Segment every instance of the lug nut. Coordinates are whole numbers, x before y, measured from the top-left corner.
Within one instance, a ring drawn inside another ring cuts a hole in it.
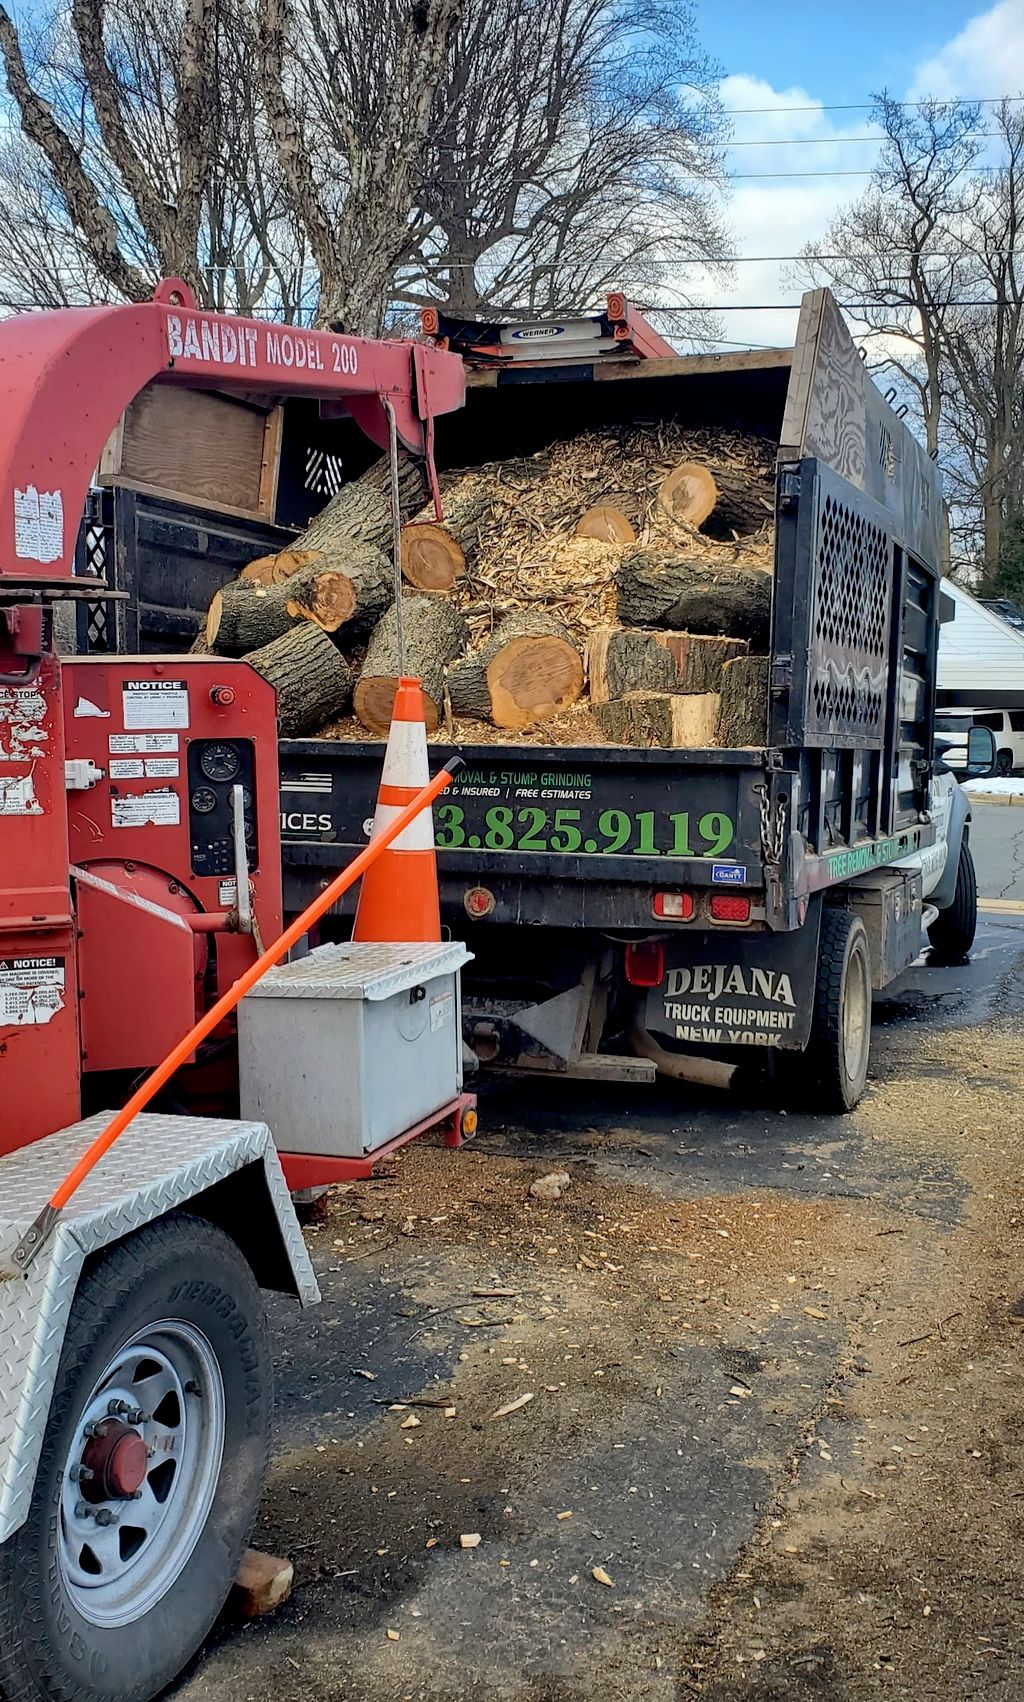
[[[190,1379],[184,1383],[184,1389],[186,1393],[197,1397],[201,1396],[201,1388],[198,1382],[194,1379]]]
[[[100,1507],[95,1514],[95,1520],[98,1526],[107,1527],[117,1525],[119,1521],[117,1516],[107,1508]]]
[[[122,1399],[114,1398],[109,1401],[107,1409],[108,1415],[112,1416],[129,1415],[131,1410],[128,1403]]]
[[[72,1482],[78,1483],[91,1481],[94,1476],[94,1471],[83,1464],[77,1464],[70,1467],[69,1476]]]
[[[75,1503],[74,1513],[77,1518],[87,1518],[93,1516],[93,1511],[85,1502],[79,1501]]]
[[[99,1427],[96,1421],[89,1420],[83,1427],[83,1433],[86,1438],[94,1438],[99,1432]]]

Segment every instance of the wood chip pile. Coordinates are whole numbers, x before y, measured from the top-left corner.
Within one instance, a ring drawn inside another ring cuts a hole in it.
[[[394,599],[388,469],[383,460],[339,492],[287,551],[252,563],[215,597],[196,647],[248,658],[277,688],[281,734],[359,739],[386,735],[399,672],[418,673],[425,690],[429,732],[458,742],[699,747],[762,744],[765,734],[773,534],[774,452],[762,439],[660,423],[581,433],[534,456],[489,463],[443,475],[443,522],[422,505],[421,474],[409,461],[401,469],[404,669]]]

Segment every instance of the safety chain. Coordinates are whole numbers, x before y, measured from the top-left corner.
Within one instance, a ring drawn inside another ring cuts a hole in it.
[[[779,800],[773,816],[770,799],[770,791],[767,784],[761,784],[754,787],[760,801],[760,824],[762,852],[767,865],[777,866],[781,864],[785,847],[787,803],[784,798]]]

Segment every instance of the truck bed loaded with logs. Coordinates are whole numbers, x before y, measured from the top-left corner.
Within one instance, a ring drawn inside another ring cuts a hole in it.
[[[619,334],[625,313],[572,322],[567,351],[525,357],[513,330],[432,322],[435,338],[467,359],[467,408],[437,421],[440,515],[410,464],[401,470],[404,666],[424,679],[437,766],[456,744],[467,764],[434,813],[445,922],[476,954],[464,975],[466,1040],[483,1062],[600,1079],[652,1080],[654,1073],[723,1084],[755,1048],[780,1069],[797,1053],[817,1108],[849,1109],[862,1093],[868,1067],[871,996],[914,960],[925,924],[945,960],[970,947],[975,919],[966,798],[932,759],[942,508],[937,469],[870,381],[828,291],[805,296],[794,350],[675,357],[659,343]],[[79,548],[83,573],[101,557],[106,577],[128,594],[121,605],[79,605],[77,648],[165,651],[193,647],[246,658],[278,688],[285,908],[296,913],[366,839],[400,659],[391,574],[388,462],[357,461],[353,424],[297,402],[231,426],[259,437],[255,475],[241,457],[232,494],[192,443],[191,465],[166,469],[168,434],[136,403],[108,457]]]

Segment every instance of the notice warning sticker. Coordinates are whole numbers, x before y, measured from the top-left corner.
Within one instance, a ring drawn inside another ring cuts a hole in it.
[[[178,794],[170,788],[155,788],[143,792],[125,795],[111,794],[111,818],[113,828],[128,828],[146,826],[178,825],[180,821],[180,806]]]
[[[20,957],[0,959],[0,1027],[40,1025],[48,1023],[64,1006],[66,978],[64,957],[46,956],[42,957]]]
[[[185,680],[153,680],[125,681],[122,686],[123,722],[126,730],[135,730],[159,728],[187,728],[189,724],[188,690]]]
[[[175,753],[179,750],[179,739],[176,733],[137,733],[135,734],[110,734],[108,741],[109,750],[112,755]]]
[[[140,779],[144,777],[144,764],[142,758],[114,758],[109,763],[109,776],[112,780],[131,779]]]
[[[433,994],[430,999],[430,1029],[435,1032],[447,1025],[452,1021],[454,1013],[454,995],[450,990]]]

